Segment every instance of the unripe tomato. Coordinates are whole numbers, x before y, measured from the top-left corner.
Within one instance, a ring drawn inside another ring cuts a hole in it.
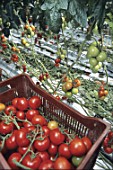
[[[104,62],[106,60],[107,56],[105,52],[103,50],[102,53],[101,51],[97,57],[96,56],[97,61],[102,62]]]
[[[53,120],[51,121],[49,121],[47,126],[48,126],[49,129],[52,130],[56,128],[58,128],[58,122],[57,122]]]
[[[68,82],[70,81],[66,82],[65,83],[65,87],[67,91],[71,89],[72,89],[72,85],[73,87],[72,82]]]
[[[72,88],[72,94],[77,94],[78,92],[78,88]]]
[[[6,106],[5,104],[1,103],[0,104],[0,111],[1,111],[5,110]]]
[[[88,48],[87,52],[87,56],[88,58],[92,57],[96,57],[99,53],[99,49],[93,45],[90,45]]]

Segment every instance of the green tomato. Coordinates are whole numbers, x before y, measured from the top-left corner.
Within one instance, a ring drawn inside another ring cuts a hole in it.
[[[99,49],[93,45],[90,45],[88,48],[87,52],[87,56],[88,58],[92,57],[96,57],[99,53]]]
[[[99,62],[104,62],[106,60],[107,56],[105,52],[103,50],[102,53],[101,51],[97,57],[96,57]]]
[[[67,98],[71,98],[72,96],[72,92],[68,91],[65,93],[65,95]]]
[[[71,90],[72,94],[77,94],[78,92],[78,88],[72,88],[72,92]]]
[[[60,57],[62,60],[65,59],[65,55],[63,54],[61,54]]]
[[[98,60],[97,62],[96,58],[91,58],[90,57],[89,62],[91,66],[96,66],[98,64]]]
[[[80,157],[72,156],[72,162],[74,166],[78,167],[84,158],[84,156]]]

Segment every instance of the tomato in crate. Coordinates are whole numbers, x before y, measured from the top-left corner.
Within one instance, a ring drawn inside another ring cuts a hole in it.
[[[34,158],[32,154],[40,150],[40,152],[47,152],[46,155],[48,155],[48,149],[50,153],[59,153],[60,156],[55,159],[55,154],[51,155],[50,162],[50,167],[54,168],[57,167],[57,162],[60,162],[60,165],[64,167],[63,162],[67,164],[69,168],[73,168],[77,170],[86,169],[92,169],[94,165],[104,139],[110,129],[110,125],[106,122],[99,118],[88,117],[81,114],[81,113],[65,104],[44,90],[37,86],[27,74],[21,74],[6,80],[0,83],[0,88],[7,87],[6,90],[0,93],[0,103],[4,103],[6,105],[11,105],[13,101],[17,110],[21,109],[22,103],[18,101],[17,97],[18,98],[26,99],[24,107],[21,111],[25,113],[25,117],[28,116],[28,110],[32,109],[33,110],[38,110],[38,112],[30,113],[29,119],[27,123],[23,122],[24,118],[17,124],[15,124],[14,129],[16,125],[16,127],[22,129],[22,134],[24,137],[25,141],[23,140],[21,143],[17,142],[18,146],[21,147],[28,147],[32,142],[32,147],[30,147],[31,151],[27,157],[29,156],[29,160],[31,163],[31,157]],[[11,169],[8,163],[8,154],[11,155],[11,151],[7,151],[7,158],[4,153],[0,153],[0,167],[3,169]],[[69,140],[71,139],[66,137],[71,134],[76,134],[74,142]],[[41,159],[38,157],[39,162],[38,167],[47,165],[47,163],[42,163],[42,157]],[[51,128],[48,120],[53,121],[57,121],[55,128],[52,124]],[[80,164],[76,163],[77,157],[83,157],[83,158]],[[64,150],[64,146],[60,147],[64,142],[68,142],[70,146],[66,145],[65,147],[67,151]],[[13,121],[17,120],[13,114],[8,116],[11,116]],[[14,101],[14,98],[18,104],[19,102],[19,107]],[[58,131],[62,126],[64,130]],[[79,151],[79,156],[76,152],[77,148]],[[60,136],[63,140],[58,140]],[[64,157],[65,156],[65,151],[68,158]],[[22,165],[27,166],[27,162]],[[36,164],[34,163],[35,169],[37,168]],[[19,140],[21,141],[21,137],[18,136]],[[81,151],[80,145],[82,145],[82,149]],[[19,162],[25,162],[21,161],[21,157]],[[14,151],[18,152],[15,148]],[[58,134],[57,138],[55,134]],[[77,145],[75,144],[77,140]],[[41,142],[41,147],[39,146]],[[35,96],[35,99],[32,98]],[[28,134],[28,137],[25,135]],[[35,162],[35,159],[32,160]],[[72,149],[74,146],[74,150]],[[46,160],[43,161],[47,162]],[[55,162],[52,161],[55,160]]]

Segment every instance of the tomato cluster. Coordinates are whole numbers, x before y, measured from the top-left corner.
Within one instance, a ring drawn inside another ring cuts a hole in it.
[[[110,154],[112,154],[113,152],[113,131],[110,131],[106,137],[105,138],[103,144],[103,148],[105,152],[105,153]]]
[[[98,95],[100,99],[104,99],[108,94],[108,89],[107,91],[104,87],[104,85],[101,85],[98,91]]]
[[[66,50],[60,47],[58,47],[56,54],[57,54],[57,58],[55,60],[55,66],[57,66],[58,67],[61,62],[61,60],[64,60],[66,58],[67,52]]]
[[[77,94],[78,92],[78,88],[81,84],[81,83],[80,79],[76,78],[74,80],[70,79],[67,77],[65,77],[63,81],[64,81],[63,86],[62,84],[62,89],[65,93],[65,96],[69,98],[73,95],[71,94]]]
[[[39,96],[33,96],[28,99],[24,97],[17,97],[13,99],[9,105],[5,105],[2,103],[0,103],[0,114],[2,115],[2,119],[0,121],[0,147],[1,151],[6,157],[8,163],[12,169],[39,169],[43,170],[54,169],[72,169],[78,167],[81,162],[84,158],[86,154],[92,146],[92,142],[87,136],[81,137],[75,134],[71,134],[65,129],[60,127],[57,121],[46,118],[41,110],[42,102]]]
[[[102,66],[102,64],[107,58],[106,52],[104,51],[100,51],[99,46],[98,48],[98,43],[94,42],[90,45],[89,46],[87,50],[87,57],[89,60],[91,70],[95,73],[97,73]]]
[[[39,78],[40,81],[44,81],[49,78],[49,74],[48,73],[44,73],[40,75]]]

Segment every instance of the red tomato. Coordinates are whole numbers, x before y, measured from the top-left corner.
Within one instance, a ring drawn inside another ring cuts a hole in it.
[[[24,155],[28,149],[29,146],[25,147],[23,147],[19,146],[17,150],[21,155]],[[29,149],[32,151],[34,151],[34,148],[32,147]]]
[[[15,115],[16,113],[16,108],[12,105],[8,105],[7,107],[6,105],[5,112],[7,115]]]
[[[42,126],[42,130],[44,135],[47,136],[49,136],[50,132],[50,129],[46,126]]]
[[[21,111],[27,110],[28,106],[28,100],[26,98],[22,97],[23,98],[18,98],[17,103],[17,108]]]
[[[24,121],[23,124],[23,125],[27,131],[28,132],[34,131],[35,130],[35,126],[33,125],[32,124],[32,123]]]
[[[41,159],[37,154],[34,158],[33,155],[32,156],[29,152],[23,159],[22,162],[23,165],[32,169],[35,170],[39,168],[41,161]]]
[[[49,155],[48,152],[44,151],[45,152],[38,152],[38,154],[42,160],[43,161],[48,160],[49,159]]]
[[[50,131],[50,140],[53,144],[58,145],[64,142],[65,138],[65,135],[61,133],[59,129],[57,128]]]
[[[20,168],[16,166],[16,164],[12,161],[15,160],[16,160],[18,163],[21,158],[21,154],[17,152],[15,152],[13,153],[9,156],[8,161],[9,166],[13,169],[20,169]]]
[[[75,138],[70,142],[69,147],[69,149],[72,155],[79,157],[80,157],[86,154],[87,150],[86,146],[85,145],[80,138]]]
[[[33,117],[33,116],[38,115],[40,114],[38,110],[31,109],[27,111],[26,114],[26,118],[31,121]]]
[[[48,170],[53,169],[54,165],[54,162],[50,160],[46,160],[42,162],[39,167],[39,170]]]
[[[69,161],[64,157],[61,157],[61,156],[57,158],[54,163],[54,169],[61,170],[71,170],[72,168],[72,167]]]
[[[41,99],[37,96],[33,96],[28,100],[29,106],[31,109],[36,109],[40,107],[41,105]]]
[[[58,150],[58,146],[53,144],[54,143],[50,143],[50,145],[48,149],[48,153],[52,156],[56,155]]]
[[[35,117],[34,115],[31,121],[33,125],[38,125],[38,124],[42,126],[44,126],[46,121],[46,120],[43,116],[39,115],[35,115]]]
[[[14,128],[14,124],[11,122],[6,124],[5,121],[1,121],[0,124],[0,133],[4,135],[5,135],[12,132]]]
[[[113,139],[113,131],[110,131],[108,134],[108,138],[111,139]]]
[[[17,103],[18,97],[13,99],[12,100],[12,104],[16,109],[17,107]]]
[[[106,153],[109,154],[113,153],[113,148],[112,148],[108,146],[109,147],[105,147],[103,148]]]
[[[15,131],[13,131],[12,135],[8,138],[6,139],[5,144],[6,148],[10,150],[15,149],[17,148],[16,137],[15,135],[17,131],[16,129]]]
[[[92,146],[92,143],[90,139],[86,136],[85,135],[82,139],[82,140],[85,145],[87,149],[87,153],[89,151]]]
[[[59,156],[62,156],[68,159],[70,158],[72,154],[71,153],[69,149],[69,145],[65,143],[63,143],[59,146],[58,150]]]
[[[103,142],[103,147],[107,147],[108,145],[108,143],[110,139],[107,137],[106,136]]]
[[[17,111],[16,113],[16,117],[19,119],[24,120],[25,119],[25,115],[24,111]]]
[[[22,129],[17,130],[16,135],[16,141],[18,146],[20,146],[24,147],[28,146],[30,142],[28,138],[27,137],[27,130],[24,128],[20,128]]]
[[[45,136],[42,138],[36,139],[34,142],[34,148],[38,150],[36,151],[45,151],[49,148],[50,142],[49,137],[45,137]]]

